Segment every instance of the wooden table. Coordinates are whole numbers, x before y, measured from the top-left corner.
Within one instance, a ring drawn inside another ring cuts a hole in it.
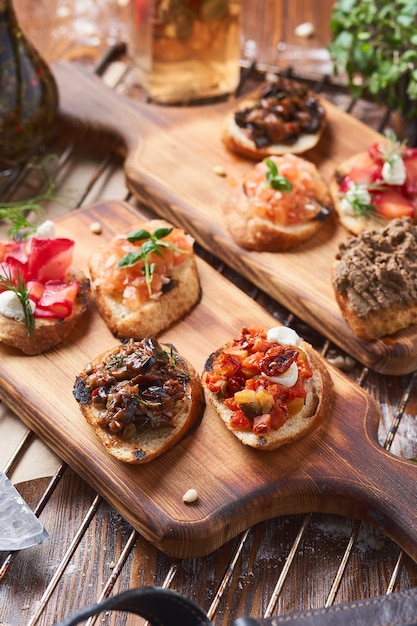
[[[185,594],[203,607],[217,625],[230,624],[240,615],[283,615],[289,612],[411,588],[417,584],[417,565],[390,539],[374,528],[350,518],[318,513],[287,515],[257,524],[206,557],[182,559],[167,556],[146,540],[83,480],[25,426],[3,402],[0,406],[0,464],[30,505],[37,511],[51,538],[43,545],[13,554],[0,554],[0,624],[13,626],[34,625],[49,626],[78,608],[129,588],[150,585],[169,587]],[[416,375],[392,376],[377,374],[355,361],[320,334],[208,253],[198,249],[202,257],[284,323],[293,323],[324,357],[337,366],[373,396],[381,407],[379,442],[394,454],[406,458],[417,457],[416,414]],[[67,197],[65,204],[52,202],[46,205],[46,216],[53,217],[96,201],[127,200],[139,204],[126,189],[122,158],[113,150],[103,152],[101,146],[77,137],[62,134],[47,149],[59,156],[56,172],[59,194]],[[48,60],[67,59],[81,61],[93,71],[114,36],[103,36],[97,46],[85,45],[76,40],[40,36],[44,29],[57,27],[50,1],[39,2],[33,16],[29,0],[16,0],[16,10]],[[143,98],[132,89],[124,55],[104,64],[103,80],[120,93]],[[40,184],[33,172],[24,172],[10,187],[3,184],[1,197],[16,198],[36,191]],[[351,112],[376,128],[384,117],[384,112],[366,102],[359,102]],[[343,109],[351,102],[344,92],[326,83],[325,94]],[[117,626],[141,623],[131,617],[106,615],[101,622]],[[124,21],[119,21],[117,36],[125,37]],[[114,3],[123,16],[125,8]],[[101,23],[99,31],[102,36],[106,29]]]

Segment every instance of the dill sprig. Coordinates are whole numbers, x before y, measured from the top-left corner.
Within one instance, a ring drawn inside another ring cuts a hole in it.
[[[51,161],[56,161],[58,157],[55,155],[48,155],[40,161],[31,161],[27,166],[29,169],[38,170],[44,175],[44,181],[45,191],[27,199],[7,202],[0,202],[0,218],[10,222],[11,226],[8,232],[8,237],[13,240],[25,238],[29,236],[36,230],[36,226],[31,223],[28,219],[28,215],[33,212],[37,213],[45,211],[41,203],[50,200],[57,200],[56,191],[56,184],[51,175],[49,168]]]
[[[180,249],[170,242],[162,240],[172,232],[173,227],[158,228],[152,233],[144,229],[136,230],[129,233],[126,237],[129,242],[134,243],[140,241],[144,242],[137,251],[128,253],[121,258],[118,264],[118,268],[122,268],[131,267],[140,261],[144,262],[142,270],[148,290],[149,295],[152,296],[152,280],[157,264],[149,262],[149,256],[152,252],[161,257],[164,249],[182,253],[188,253],[188,251]]]
[[[24,321],[29,337],[35,327],[35,321],[29,296],[29,290],[27,289],[26,282],[24,278],[18,270],[14,280],[10,271],[5,275],[0,274],[0,290],[8,290],[16,294],[22,306],[24,317]]]

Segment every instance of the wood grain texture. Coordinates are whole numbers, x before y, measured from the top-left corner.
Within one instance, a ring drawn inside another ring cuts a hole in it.
[[[332,410],[321,428],[298,442],[273,452],[264,452],[246,448],[227,432],[212,408],[207,407],[199,429],[171,452],[143,466],[122,465],[107,454],[82,416],[72,395],[75,377],[93,357],[118,343],[108,330],[93,304],[87,316],[69,339],[59,347],[36,357],[26,357],[4,346],[0,348],[0,383],[3,399],[34,431],[151,542],[170,555],[186,557],[208,554],[253,524],[279,515],[311,511],[332,512],[362,519],[375,525],[401,545],[413,558],[417,557],[416,489],[417,467],[411,462],[393,457],[377,444],[377,433],[380,411],[372,397],[337,370],[331,369],[335,392]],[[239,332],[243,326],[258,325],[268,328],[277,322],[255,302],[200,260],[198,265],[203,291],[202,300],[189,316],[161,335],[161,340],[171,342],[201,372],[208,354]],[[137,226],[142,217],[125,203],[102,202],[57,220],[57,235],[75,238],[75,263],[85,268],[91,251],[103,240]],[[185,505],[181,497],[190,486],[197,489],[200,497],[195,505]],[[100,237],[91,233],[89,225],[100,220],[103,229]]]
[[[221,142],[220,131],[226,112],[237,105],[232,102],[202,107],[167,107],[135,102],[122,97],[105,87],[99,79],[88,72],[69,64],[57,64],[54,68],[61,94],[61,112],[64,120],[77,128],[90,131],[93,137],[118,139],[120,152],[124,155],[126,182],[131,191],[160,216],[186,228],[204,248],[212,252],[310,325],[314,327],[363,364],[382,374],[400,375],[414,371],[417,366],[417,325],[375,342],[356,338],[343,317],[335,300],[331,280],[331,267],[339,245],[349,234],[334,216],[316,237],[299,248],[283,253],[262,253],[245,250],[236,244],[226,229],[223,217],[223,205],[232,187],[253,164],[228,152]],[[326,103],[328,122],[324,135],[317,147],[305,155],[316,164],[327,182],[336,165],[348,156],[364,149],[381,138],[379,134],[330,103]],[[222,179],[212,169],[217,165],[223,166],[228,175]]]

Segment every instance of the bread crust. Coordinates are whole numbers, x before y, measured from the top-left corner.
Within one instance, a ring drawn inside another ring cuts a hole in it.
[[[40,354],[61,343],[68,337],[88,308],[90,300],[90,282],[81,269],[72,266],[66,275],[66,282],[77,281],[81,284],[70,316],[61,319],[55,318],[36,318],[34,329],[29,336],[24,321],[14,320],[0,313],[0,341],[7,345],[20,350],[28,356],[34,356]]]
[[[326,124],[324,119],[319,131],[315,133],[305,133],[300,135],[295,143],[277,143],[266,146],[262,148],[258,148],[253,140],[248,136],[247,132],[236,124],[234,116],[234,111],[226,116],[221,133],[221,137],[224,144],[229,150],[241,156],[251,160],[260,160],[269,156],[287,154],[285,153],[300,154],[304,153],[315,147],[318,143],[324,131]],[[242,103],[242,108],[247,107],[251,107],[255,105],[255,100],[249,100]]]
[[[305,381],[305,387],[307,394],[304,406],[299,412],[292,416],[279,428],[261,435],[252,432],[239,430],[231,426],[230,421],[234,411],[226,407],[218,395],[208,389],[205,377],[206,372],[210,371],[210,364],[217,353],[213,353],[207,361],[202,378],[203,385],[207,401],[212,405],[228,430],[245,445],[262,450],[274,450],[282,446],[293,442],[306,435],[319,427],[328,414],[332,403],[333,383],[330,375],[321,358],[307,342],[301,341],[300,348],[306,353],[308,362],[312,370],[312,377]]]
[[[291,224],[274,223],[269,217],[268,202],[262,203],[257,196],[248,196],[245,189],[245,180],[233,190],[224,205],[224,214],[227,227],[234,240],[244,248],[257,251],[282,252],[294,248],[314,236],[323,226],[333,209],[332,199],[324,182],[314,164],[303,160],[314,184],[314,193],[310,190],[303,200],[304,203],[313,202],[319,206],[322,212],[314,218]],[[281,202],[283,207],[287,206],[294,194],[294,207],[300,202],[298,191],[287,193],[282,193],[282,200],[274,201],[278,207]],[[281,162],[288,162],[288,158],[299,163],[301,158],[293,155],[284,156],[275,158],[279,171]],[[259,208],[263,204],[265,216],[259,214]]]
[[[147,300],[139,307],[132,310],[123,304],[122,294],[109,294],[103,288],[106,278],[104,267],[108,255],[106,244],[92,254],[89,261],[89,269],[92,282],[92,288],[100,314],[114,336],[122,340],[130,338],[140,339],[149,335],[157,336],[189,313],[201,298],[201,288],[194,253],[190,253],[181,264],[174,266],[170,277],[169,288],[156,298]],[[162,220],[152,220],[140,226],[150,231],[171,225]]]
[[[171,449],[195,429],[199,424],[203,416],[205,405],[204,393],[199,376],[194,368],[184,357],[180,356],[171,344],[157,344],[161,348],[177,355],[183,366],[183,370],[186,374],[185,391],[184,396],[175,403],[175,410],[168,425],[161,425],[157,427],[146,426],[140,427],[132,438],[124,439],[122,435],[113,433],[100,423],[102,411],[93,404],[91,394],[86,389],[86,381],[91,370],[106,363],[111,358],[117,358],[123,346],[110,349],[95,358],[76,378],[74,389],[74,395],[78,403],[81,413],[92,427],[98,439],[104,446],[107,452],[121,462],[132,464],[143,464],[152,460]]]

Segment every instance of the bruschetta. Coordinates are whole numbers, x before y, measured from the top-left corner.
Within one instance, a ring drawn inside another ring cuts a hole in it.
[[[224,213],[227,227],[234,240],[242,247],[253,250],[274,252],[285,251],[298,246],[319,231],[332,212],[333,204],[328,188],[314,164],[301,157],[291,154],[269,157],[256,164],[239,185],[232,190],[224,206]]]
[[[227,116],[222,131],[222,139],[226,147],[233,152],[253,160],[260,160],[268,156],[289,153],[300,154],[312,149],[320,140],[326,124],[326,114],[325,109],[319,97],[307,87],[289,78],[281,77],[275,81],[267,83],[256,97],[241,103],[238,108]]]
[[[207,400],[211,403],[228,430],[244,444],[262,450],[271,450],[299,439],[318,427],[328,412],[332,401],[332,380],[322,360],[309,344],[303,341],[293,329],[286,327],[273,327],[267,331],[257,328],[244,328],[238,336],[210,355],[205,365],[202,380]]]
[[[366,228],[384,228],[389,221],[396,218],[407,217],[417,222],[417,149],[408,147],[396,139],[391,133],[386,138],[370,146],[367,150],[354,155],[339,164],[330,182],[329,188],[339,220],[347,230],[356,235]]]
[[[135,338],[140,339],[150,335],[156,336],[190,312],[200,299],[201,291],[199,277],[193,250],[194,239],[179,228],[176,228],[164,220],[151,220],[140,224],[138,228],[125,235],[117,236],[109,242],[102,245],[90,256],[89,266],[93,291],[99,311],[112,333],[119,339]]]
[[[372,340],[388,335],[417,323],[417,226],[408,218],[391,219],[384,228],[367,229],[356,235],[352,235],[344,242],[340,244],[332,270],[332,279],[336,300],[343,316],[355,335],[361,339]]]
[[[156,338],[148,337],[138,341],[131,340],[107,351],[97,357],[76,377],[73,392],[81,412],[109,454],[124,463],[141,464],[148,462],[172,448],[198,425],[204,412],[205,400],[200,378],[190,363],[176,351],[172,345],[158,343]]]
[[[49,221],[43,224],[41,230],[28,238],[17,241],[0,242],[0,341],[29,355],[37,355],[64,341],[87,310],[90,299],[90,282],[82,270],[73,265],[73,256],[74,240],[65,238],[55,237],[53,223]]]

